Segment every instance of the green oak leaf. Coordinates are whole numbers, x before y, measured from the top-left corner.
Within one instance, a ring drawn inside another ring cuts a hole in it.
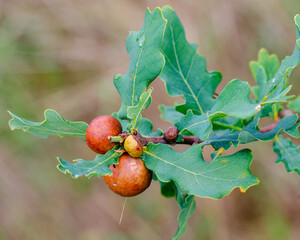
[[[172,181],[168,182],[163,182],[159,181],[161,188],[161,193],[164,197],[168,198],[176,196],[177,189],[176,188],[176,184],[173,182]]]
[[[33,122],[25,119],[9,111],[9,113],[13,118],[9,121],[9,125],[11,130],[20,129],[24,131],[32,134],[41,138],[47,138],[48,136],[55,135],[62,137],[65,136],[75,136],[81,138],[84,142],[85,138],[86,131],[88,124],[84,122],[74,122],[66,120],[62,117],[55,111],[50,109],[44,111],[45,120],[41,122]]]
[[[83,176],[90,177],[104,175],[112,175],[112,171],[108,168],[112,164],[116,164],[118,163],[118,159],[121,154],[120,152],[114,151],[118,149],[118,145],[115,148],[107,152],[106,154],[102,155],[97,155],[95,159],[91,161],[87,161],[82,159],[79,159],[73,160],[73,164],[63,159],[58,157],[59,164],[57,167],[60,171],[66,174],[66,173],[70,173],[73,178],[77,178]]]
[[[296,29],[296,42],[294,51],[292,55],[285,58],[279,66],[279,61],[277,57],[273,54],[269,55],[267,51],[263,49],[259,52],[258,62],[254,61],[250,62],[250,68],[254,77],[258,83],[258,87],[254,89],[254,91],[259,103],[262,105],[272,104],[276,102],[285,102],[293,96],[286,96],[290,90],[292,86],[287,86],[291,72],[300,62],[300,15],[296,15],[295,19]]]
[[[157,181],[158,181],[158,179],[155,173],[152,173],[152,180]]]
[[[280,66],[273,79],[268,82],[267,90],[265,91],[269,93],[264,97],[263,101],[268,102],[272,101],[280,96],[284,96],[287,92],[288,91],[286,87],[288,83],[289,78],[293,69],[300,63],[300,16],[298,13],[295,17],[296,33],[296,42],[294,51],[292,55],[291,56],[287,56],[282,62]]]
[[[178,216],[177,221],[178,219],[178,229],[175,235],[172,239],[173,240],[177,240],[183,235],[186,230],[188,222],[189,217],[192,215],[196,207],[196,205],[195,200],[193,195],[188,195],[184,194],[184,195],[181,202],[181,211]]]
[[[259,102],[263,101],[263,99],[268,93],[267,83],[268,79],[267,80],[267,75],[263,67],[259,66],[259,68],[257,70],[257,80],[259,88],[259,92],[258,99]]]
[[[155,172],[159,180],[163,182],[167,182],[174,181],[186,194],[217,199],[229,194],[234,188],[238,187],[244,191],[249,188],[249,187],[258,183],[258,179],[252,175],[249,169],[252,159],[252,155],[250,150],[242,150],[230,156],[218,157],[211,162],[207,162],[203,159],[202,152],[202,148],[198,145],[194,145],[184,152],[175,152],[170,146],[162,144],[155,144],[149,143],[144,150],[144,153],[141,157],[145,163],[146,167]]]
[[[270,103],[262,106],[262,108],[260,114],[260,118],[267,117],[272,118],[270,119],[274,119],[275,115],[278,115],[278,113],[281,109],[282,111],[282,107],[280,103],[281,102],[278,102],[274,103]]]
[[[162,52],[166,58],[166,63],[159,77],[166,83],[168,94],[172,96],[181,96],[187,101],[182,105],[176,106],[176,110],[185,114],[189,108],[196,114],[204,114],[214,103],[213,95],[222,77],[219,72],[208,72],[206,68],[206,61],[204,57],[197,54],[197,45],[188,43],[185,37],[184,29],[177,15],[170,7],[167,6],[163,8],[163,15],[168,21],[162,46]]]
[[[161,192],[163,196],[167,198],[171,197],[175,197],[177,201],[179,206],[182,207],[184,204],[183,197],[186,195],[174,181],[166,182],[159,181],[159,182],[161,186]]]
[[[180,121],[176,122],[175,125],[178,129],[179,130],[178,135],[184,135],[188,133],[190,133],[196,136],[202,140],[205,140],[210,134],[212,130],[212,125],[208,115],[208,113],[206,113],[202,115],[197,115],[193,114],[191,110],[188,110],[187,115],[183,117]]]
[[[299,113],[300,115],[300,97],[299,95],[296,99],[289,101],[288,105],[286,106],[295,112]]]
[[[141,119],[138,126],[137,125],[137,130],[142,136],[147,137],[154,137],[163,135],[163,133],[161,129],[157,129],[157,130],[155,133],[153,130],[153,125],[151,121],[145,118],[141,118]],[[131,126],[129,120],[127,119],[120,119],[117,114],[118,113],[113,113],[112,116],[116,118],[121,123],[123,131],[128,130],[130,130]]]
[[[269,55],[269,54],[264,48],[259,51],[258,61],[250,61],[250,67],[251,71],[258,84],[257,88],[253,88],[256,99],[257,97],[257,102],[261,103],[264,107],[263,112],[264,110],[266,117],[269,113],[273,112],[272,107],[273,103],[278,102],[284,102],[291,97],[286,95],[291,87],[289,87],[284,90],[279,94],[270,98],[266,102],[266,97],[269,93],[270,89],[270,85],[272,85],[272,82],[275,81],[275,76],[280,66],[278,57],[274,54]]]
[[[142,94],[140,97],[139,103],[135,106],[128,107],[127,112],[127,117],[132,120],[132,129],[135,129],[136,127],[139,123],[141,119],[141,114],[144,110],[144,109],[148,108],[151,103],[152,97],[151,99],[151,94],[153,90],[153,88],[151,88],[142,93]]]
[[[138,102],[141,95],[148,87],[153,80],[160,74],[165,62],[164,57],[160,51],[160,49],[166,25],[166,21],[162,15],[161,9],[157,8],[152,12],[148,9],[146,10],[144,23],[140,31],[136,32],[132,32],[128,35],[126,46],[127,46],[127,50],[130,56],[130,64],[128,72],[124,75],[115,75],[114,80],[114,84],[121,96],[122,100],[121,107],[117,115],[122,119],[127,119],[127,108],[137,105]]]
[[[189,195],[183,192],[177,184],[172,181],[168,183],[172,183],[175,194],[176,200],[181,209],[177,219],[178,221],[178,228],[176,233],[172,239],[172,240],[176,240],[180,238],[180,236],[182,236],[186,230],[188,222],[189,217],[192,215],[196,207],[196,204],[193,195]]]
[[[278,157],[276,163],[283,162],[285,165],[288,172],[294,171],[298,173],[300,176],[300,156],[299,145],[294,145],[290,139],[284,138],[280,136],[278,136],[273,145],[273,149],[275,153],[276,153]]]
[[[213,131],[220,133],[222,131],[226,131],[229,129],[231,129],[233,131],[239,131],[244,128],[247,124],[247,122],[246,120],[242,120],[234,117],[226,117],[213,122]]]
[[[196,205],[193,195],[189,195],[184,193],[179,187],[177,184],[172,181],[168,182],[163,182],[159,181],[161,186],[161,194],[166,197],[168,198],[172,197],[176,197],[176,200],[181,209],[177,219],[178,219],[178,229],[175,235],[172,239],[175,240],[175,239],[179,239],[179,237],[183,235],[186,230],[189,217],[192,215],[195,209]]]
[[[202,146],[208,145],[212,145],[216,149],[222,148],[227,149],[232,145],[236,147],[239,144],[244,144],[255,141],[269,141],[273,139],[278,135],[283,133],[287,133],[293,136],[297,136],[299,123],[296,123],[298,118],[296,114],[284,118],[279,121],[275,128],[268,132],[264,133],[259,132],[257,128],[259,118],[258,117],[253,121],[246,127],[240,131],[236,132],[227,131],[227,132],[221,135],[218,135],[214,133],[211,134],[208,139],[207,139],[200,144]]]
[[[162,105],[159,106],[159,109],[161,113],[161,117],[162,119],[170,122],[174,124],[175,123],[181,119],[184,115],[178,111],[176,111],[176,107],[172,106],[166,106],[162,104]]]
[[[129,128],[130,128],[130,123],[129,119],[120,119],[117,112],[113,112],[115,113],[112,113],[112,116],[116,118],[121,124],[122,126],[122,130],[124,131]]]
[[[147,137],[155,137],[163,135],[163,131],[161,129],[157,129],[157,131],[155,132],[153,132],[153,125],[151,121],[145,118],[142,118],[137,128],[138,131],[142,136]]]
[[[241,119],[246,119],[252,117],[260,111],[260,105],[254,104],[250,101],[250,87],[248,83],[238,79],[234,79],[228,83],[219,95],[216,102],[210,111],[209,110],[210,119],[219,119],[226,116],[232,116]]]
[[[200,115],[193,114],[190,109],[186,115],[174,125],[179,128],[179,134],[182,134],[187,131],[190,132],[202,140],[207,139],[212,130],[212,121],[220,119],[226,117],[234,117],[240,119],[247,119],[255,115],[260,111],[261,107],[259,104],[254,104],[250,101],[249,97],[250,93],[250,87],[248,83],[236,79],[229,82],[225,87],[218,97],[214,105],[211,110],[204,114]]]
[[[294,97],[294,95],[286,96],[289,91],[290,91],[292,86],[288,86],[283,90],[282,91],[275,94],[271,94],[267,99],[264,98],[262,102],[260,104],[263,106],[275,103],[278,103],[287,102],[289,99]]]
[[[290,128],[286,130],[286,133],[291,136],[295,138],[300,138],[300,134],[298,129],[300,125],[300,123],[298,120],[295,125]]]
[[[278,57],[274,54],[269,54],[266,49],[261,49],[259,52],[258,57],[258,61],[251,61],[249,65],[250,65],[250,69],[254,77],[258,83],[259,83],[259,80],[257,75],[257,71],[261,66],[264,71],[266,75],[266,78],[267,82],[274,78],[275,75],[280,65]],[[260,84],[257,85],[261,86],[260,85]]]
[[[260,98],[259,97],[259,86],[251,86],[251,91],[256,99]],[[258,101],[253,100],[256,102]]]

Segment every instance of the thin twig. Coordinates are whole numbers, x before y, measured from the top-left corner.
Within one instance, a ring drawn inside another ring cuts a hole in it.
[[[179,142],[172,143],[165,140],[164,136],[159,136],[161,137],[150,137],[144,138],[145,140],[145,144],[143,145],[146,145],[151,142],[155,144],[161,143],[164,144],[184,144],[191,145],[203,142],[198,138],[193,136],[186,136],[182,137],[183,141]]]

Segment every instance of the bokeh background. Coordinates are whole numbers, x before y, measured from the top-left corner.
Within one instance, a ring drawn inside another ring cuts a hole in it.
[[[118,225],[124,200],[110,191],[102,178],[73,180],[56,169],[57,156],[70,160],[78,158],[91,159],[95,156],[82,141],[75,138],[59,138],[53,137],[43,140],[21,131],[10,132],[7,109],[34,121],[42,121],[44,109],[51,108],[57,110],[64,118],[75,121],[80,120],[88,122],[97,115],[110,114],[120,107],[120,98],[112,82],[113,74],[126,72],[130,63],[125,44],[129,30],[138,30],[142,26],[145,9],[168,4],[177,12],[186,30],[187,40],[199,44],[199,53],[206,56],[209,70],[219,70],[224,76],[218,91],[231,79],[236,78],[254,83],[248,66],[249,60],[256,60],[259,49],[264,47],[271,53],[276,53],[281,60],[292,52],[295,42],[295,28],[293,19],[296,13],[300,13],[300,0],[255,0],[247,1],[229,0],[225,1],[209,0],[154,0],[148,1],[117,0],[0,0],[0,240],[51,240],[56,239],[71,240],[137,240],[170,239],[177,230],[177,216],[180,210],[174,199],[166,199],[160,195],[159,183],[155,182],[141,195],[127,200],[122,223]],[[287,173],[283,164],[274,164],[276,157],[271,148],[272,143],[257,143],[247,146],[253,149],[254,158],[252,172],[262,181],[243,194],[236,190],[222,200],[197,199],[197,207],[189,222],[187,233],[181,238],[188,240],[257,240],[271,240],[300,239],[300,176],[294,173]],[[152,120],[155,128],[167,128],[170,124],[161,120],[157,106],[161,103],[170,104],[181,99],[168,97],[162,83],[159,79],[153,83],[154,89],[153,104],[143,115]],[[293,93],[300,93],[300,68],[292,73]]]

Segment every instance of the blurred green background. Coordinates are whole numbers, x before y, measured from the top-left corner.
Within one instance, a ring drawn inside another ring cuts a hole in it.
[[[174,199],[165,199],[160,194],[159,184],[155,182],[141,195],[127,200],[123,221],[118,225],[124,199],[111,192],[101,178],[73,180],[56,169],[57,156],[70,160],[77,158],[93,159],[95,155],[80,139],[49,137],[46,141],[20,131],[11,132],[8,126],[9,117],[8,110],[34,121],[43,121],[43,111],[48,108],[56,109],[65,119],[89,121],[96,116],[117,111],[120,105],[120,98],[112,82],[114,73],[126,73],[130,61],[124,44],[129,30],[138,30],[142,26],[145,9],[167,4],[173,7],[182,21],[189,41],[199,44],[199,53],[206,56],[209,70],[219,70],[223,75],[223,81],[218,92],[234,77],[254,84],[248,65],[249,61],[256,59],[259,49],[264,47],[271,53],[276,53],[281,60],[292,52],[295,42],[295,28],[293,18],[300,10],[299,0],[257,0],[247,1],[229,0],[225,1],[209,0],[160,1],[108,0],[0,0],[0,239],[19,240],[51,240],[56,239],[89,240],[170,239],[176,231],[179,209]],[[197,208],[190,220],[188,229],[182,239],[189,240],[268,240],[300,239],[300,175],[286,172],[283,164],[274,164],[276,157],[271,148],[272,143],[256,143],[248,146],[253,149],[254,161],[251,171],[262,180],[259,185],[253,187],[243,194],[236,190],[230,195],[220,200],[197,199]],[[152,120],[155,128],[167,128],[170,124],[159,119],[158,103],[170,104],[180,99],[168,97],[161,80],[153,82],[154,89],[152,106],[143,115]],[[291,75],[292,93],[300,94],[300,68]]]

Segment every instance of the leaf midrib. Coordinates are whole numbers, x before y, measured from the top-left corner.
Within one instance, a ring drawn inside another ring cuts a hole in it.
[[[135,69],[135,73],[133,81],[133,85],[132,100],[132,105],[130,106],[134,106],[135,89],[135,85],[137,74],[138,69],[141,57],[144,47],[144,44],[141,48],[141,51],[140,51],[138,59],[136,65]]]
[[[61,131],[53,129],[50,128],[45,126],[44,124],[47,124],[48,118],[45,118],[45,120],[40,122],[34,122],[26,120],[11,112],[9,113],[12,114],[13,114],[13,118],[11,121],[15,119],[18,120],[26,126],[22,126],[22,128],[26,131],[30,130],[31,129],[40,130],[38,129],[44,128],[45,130],[44,134],[50,133],[57,134],[63,134],[72,135],[81,136],[85,135],[85,132],[80,129],[73,126],[72,124],[75,124],[75,121],[74,123],[64,119],[60,115],[55,112],[51,111],[52,114],[53,112],[56,116],[54,117],[57,117],[58,115],[59,120],[63,122],[62,126],[65,126],[69,128],[70,129],[72,129],[76,132]]]
[[[213,169],[202,173],[199,173],[193,172],[189,170],[172,163],[167,161],[163,159],[158,157],[159,156],[154,155],[149,152],[144,150],[144,154],[145,153],[165,163],[173,166],[177,168],[182,170],[183,171],[191,174],[195,176],[195,177],[199,176],[203,176],[202,177],[216,180],[220,181],[225,180],[223,181],[228,181],[232,182],[232,180],[230,179],[216,178],[204,175],[202,174],[209,172],[215,171],[228,166],[229,165],[233,164],[239,160],[240,158],[237,159],[233,161],[228,164],[222,166],[218,168]]]
[[[113,153],[112,155],[102,162],[100,162],[94,166],[90,168],[89,167],[87,171],[93,171],[91,170],[98,167],[98,166],[103,164],[110,160],[111,158],[116,157],[114,156],[120,154],[118,153],[114,152],[116,153]]]
[[[114,153],[109,157],[108,158],[92,167],[88,167],[82,166],[81,167],[82,170],[78,173],[80,174],[75,174],[74,176],[74,174],[70,172],[69,168],[68,169],[65,165],[64,166],[60,160],[60,165],[62,166],[75,177],[76,175],[80,175],[80,176],[84,175],[85,176],[89,176],[94,173],[98,174],[100,174],[93,169],[95,169],[99,166],[102,165],[117,155],[119,154],[115,152],[116,153]],[[76,163],[72,163],[76,165]],[[87,172],[84,174],[82,173]],[[73,160],[75,161],[77,160]],[[72,164],[71,162],[70,164]]]
[[[141,113],[143,110],[148,101],[151,96],[151,94],[152,90],[151,89],[147,91],[150,91],[146,99],[140,108],[135,118],[134,119],[133,129],[135,129],[136,125],[136,122],[138,118],[141,114]],[[138,105],[137,106],[138,108]]]
[[[187,127],[186,127],[177,134],[181,135],[183,131],[188,130],[193,127],[199,124],[209,121],[208,117],[207,119],[197,122]]]
[[[170,27],[172,39],[172,43],[175,56],[177,65],[178,67],[178,72],[191,93],[193,98],[194,98],[197,105],[201,114],[203,114],[203,110],[195,94],[192,89],[188,83],[186,78],[184,76],[182,72],[178,57],[176,49],[176,45],[175,43],[173,29],[171,25]],[[188,76],[190,72],[191,67],[188,72]],[[194,54],[192,61],[193,61],[195,55]]]

